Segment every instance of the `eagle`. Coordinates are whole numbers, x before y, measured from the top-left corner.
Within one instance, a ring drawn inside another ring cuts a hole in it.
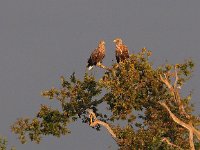
[[[101,40],[98,45],[98,46],[91,54],[88,60],[88,64],[87,66],[88,70],[90,70],[94,67],[92,66],[95,66],[102,63],[102,61],[105,56],[105,41]]]
[[[129,58],[129,51],[127,46],[123,44],[122,40],[123,39],[117,38],[113,41],[116,45],[116,48],[115,52],[117,63],[118,63],[125,60],[125,59]]]

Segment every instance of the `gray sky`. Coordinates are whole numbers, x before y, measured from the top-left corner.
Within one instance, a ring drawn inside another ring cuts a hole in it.
[[[103,64],[110,65],[114,56],[114,46],[112,42],[115,37],[121,37],[129,48],[137,53],[139,49],[145,46],[153,52],[152,59],[156,65],[164,63],[166,59],[173,63],[183,62],[184,59],[191,58],[195,61],[196,65],[195,71],[192,80],[185,85],[184,91],[194,90],[193,102],[196,107],[196,112],[200,113],[199,95],[200,89],[200,19],[200,0],[97,0],[1,0],[0,3],[0,85],[0,134],[7,136],[10,144],[15,145],[18,150],[53,150],[57,149],[62,150],[79,150],[77,149],[88,150],[94,149],[98,150],[111,149],[113,150],[117,148],[116,144],[105,130],[98,132],[90,128],[85,124],[77,123],[70,126],[72,134],[61,138],[47,137],[38,145],[30,142],[24,145],[20,144],[15,135],[11,134],[10,130],[10,126],[17,118],[22,117],[33,116],[39,110],[40,104],[48,103],[52,106],[57,106],[40,96],[40,91],[55,86],[59,86],[59,78],[61,75],[68,76],[74,71],[81,77],[85,70],[86,62],[92,50],[96,47],[97,43],[100,39],[104,39],[107,43],[107,54]]]

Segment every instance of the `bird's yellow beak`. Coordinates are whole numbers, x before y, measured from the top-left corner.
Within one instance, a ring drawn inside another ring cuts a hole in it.
[[[112,41],[115,43],[116,41],[116,39]]]

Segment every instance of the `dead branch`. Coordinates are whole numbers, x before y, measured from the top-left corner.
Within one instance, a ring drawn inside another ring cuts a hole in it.
[[[179,78],[178,79],[177,69],[175,65],[175,81],[172,87],[171,82],[170,84],[169,79],[167,75],[165,73],[163,78],[162,74],[161,76],[160,74],[160,79],[168,88],[170,92],[173,96],[174,98],[173,97],[174,102],[178,105],[180,113],[188,118],[190,118],[190,117],[186,112],[184,107],[181,101],[181,98],[177,87],[177,83]]]
[[[162,141],[163,142],[165,142],[169,145],[173,147],[175,147],[181,150],[184,150],[182,148],[170,142],[167,138],[163,138]]]
[[[163,102],[158,102],[169,112],[171,119],[172,117],[173,121],[185,128],[189,131],[189,141],[191,149],[191,150],[195,150],[194,149],[193,134],[197,136],[195,137],[199,138],[197,139],[200,140],[200,131],[199,131],[195,128],[194,127],[191,122],[190,124],[189,122],[189,124],[182,121],[173,114],[167,105]]]
[[[115,141],[119,141],[117,138],[116,134],[115,134],[109,125],[109,124],[106,123],[100,120],[98,120],[95,114],[92,109],[87,109],[87,111],[89,114],[90,122],[90,126],[93,127],[97,126],[98,124],[104,126],[108,131],[111,135]]]
[[[168,80],[167,76],[165,75],[167,74],[164,74],[164,78],[161,74],[160,77],[161,80],[164,84],[165,82],[165,84],[171,92],[172,88],[172,87]],[[173,94],[173,93],[172,92],[172,94]]]
[[[189,141],[191,150],[195,150],[193,139],[193,133],[191,129],[189,132]]]

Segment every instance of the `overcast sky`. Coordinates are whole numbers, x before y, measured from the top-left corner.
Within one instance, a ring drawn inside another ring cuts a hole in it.
[[[97,150],[116,149],[117,147],[115,143],[108,133],[104,130],[97,132],[86,125],[79,122],[71,125],[70,127],[72,134],[61,138],[49,137],[44,137],[44,139],[39,145],[31,142],[24,145],[20,144],[16,136],[11,133],[10,126],[18,117],[33,117],[38,110],[41,104],[48,104],[52,106],[56,106],[47,100],[40,96],[41,90],[59,85],[59,79],[60,75],[69,76],[74,70],[80,78],[84,73],[87,60],[91,52],[96,46],[99,40],[104,39],[106,42],[107,52],[104,64],[109,66],[114,58],[114,45],[112,42],[115,37],[121,37],[132,52],[137,52],[144,46],[153,51],[152,61],[157,65],[163,64],[167,58],[168,62],[177,63],[183,62],[187,58],[192,58],[196,65],[194,74],[192,80],[185,85],[184,91],[194,90],[193,102],[196,108],[196,113],[200,113],[199,95],[200,91],[200,19],[200,0],[96,0],[0,0],[0,121],[0,134],[4,136],[8,137],[9,143],[15,146],[19,150],[80,150]]]

